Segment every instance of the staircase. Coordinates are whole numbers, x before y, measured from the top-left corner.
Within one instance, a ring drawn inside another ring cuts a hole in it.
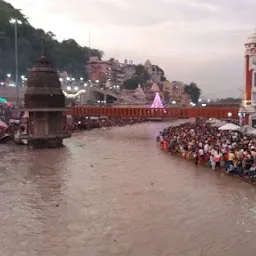
[[[109,96],[116,98],[118,100],[124,101],[124,103],[135,104],[145,104],[145,101],[143,101],[133,98],[132,96],[124,95],[121,93],[116,92],[112,90],[101,90],[101,89],[97,87],[93,87],[89,89],[92,90],[92,91],[108,95]]]

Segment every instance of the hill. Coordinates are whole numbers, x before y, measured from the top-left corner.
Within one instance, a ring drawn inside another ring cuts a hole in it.
[[[56,38],[53,32],[46,32],[41,29],[36,29],[29,23],[28,19],[24,16],[20,10],[16,9],[10,4],[5,1],[0,0],[0,80],[3,80],[8,73],[15,74],[14,30],[14,25],[9,22],[13,18],[20,20],[22,24],[18,26],[18,38],[19,60],[19,75],[25,75],[40,56],[43,51],[54,64],[57,69],[61,71],[66,71],[76,78],[83,76],[86,80],[87,76],[85,69],[85,64],[89,57],[89,48],[80,46],[74,39],[70,39],[59,42]],[[91,49],[91,55],[97,56],[101,59],[103,52],[97,49]]]

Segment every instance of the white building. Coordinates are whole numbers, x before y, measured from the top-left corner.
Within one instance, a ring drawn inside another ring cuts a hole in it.
[[[158,66],[154,65],[151,64],[150,60],[147,60],[144,65],[145,70],[148,72],[151,78],[152,82],[156,83],[160,83],[161,81],[162,75],[163,77],[163,72],[160,70]]]

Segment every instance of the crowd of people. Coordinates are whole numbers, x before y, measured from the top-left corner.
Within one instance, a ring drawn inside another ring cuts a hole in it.
[[[107,118],[90,118],[84,119],[86,118],[80,118],[72,121],[72,132],[78,132],[84,130],[88,130],[96,128],[104,128],[117,126],[121,126],[132,125],[136,123],[140,123],[145,121],[145,119],[141,118],[130,118],[126,117],[110,118],[106,117]]]
[[[119,118],[97,117],[88,117],[74,118],[73,119],[71,115],[67,120],[66,129],[71,132],[78,132],[84,130],[88,130],[96,128],[100,128],[118,126],[132,125],[133,124],[145,121],[145,119],[141,118],[117,117]],[[8,129],[0,129],[0,134],[8,132],[13,137],[14,133],[18,130],[19,126],[19,121],[24,114],[17,110],[16,106],[10,106],[6,104],[0,104],[0,120],[1,120],[8,125]],[[12,122],[16,120],[18,122]]]
[[[6,124],[4,125],[0,125],[0,138],[6,134],[8,134],[13,137],[19,126],[18,120],[20,119],[20,111],[14,106],[13,106],[6,104],[0,104],[0,116],[1,124]],[[7,125],[7,127],[5,126],[6,125]]]
[[[195,161],[195,165],[202,164],[206,164],[214,170],[223,170],[230,174],[236,175],[248,179],[252,181],[256,180],[256,137],[245,135],[238,131],[234,131],[226,130],[222,131],[203,120],[200,121],[182,124],[178,126],[172,126],[167,128],[160,132],[159,136],[157,137],[157,141],[161,149],[173,153],[180,154],[183,158]]]
[[[1,104],[0,102],[0,117],[2,121],[7,122],[11,119],[21,118],[20,117],[20,112],[15,106],[6,104]]]

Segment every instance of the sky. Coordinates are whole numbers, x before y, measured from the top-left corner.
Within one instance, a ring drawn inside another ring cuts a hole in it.
[[[105,59],[112,57],[121,61],[125,59],[131,60],[135,63],[144,63],[147,59],[163,68],[168,79],[182,81],[186,83],[196,82],[202,90],[204,97],[211,99],[225,97],[241,97],[244,86],[244,44],[248,36],[255,30],[256,24],[255,12],[256,8],[256,0],[128,0],[74,0],[70,1],[56,0],[6,0],[16,8],[21,9],[34,27],[53,32],[59,40],[74,38],[79,44],[88,46],[90,32],[91,47],[103,50]]]

